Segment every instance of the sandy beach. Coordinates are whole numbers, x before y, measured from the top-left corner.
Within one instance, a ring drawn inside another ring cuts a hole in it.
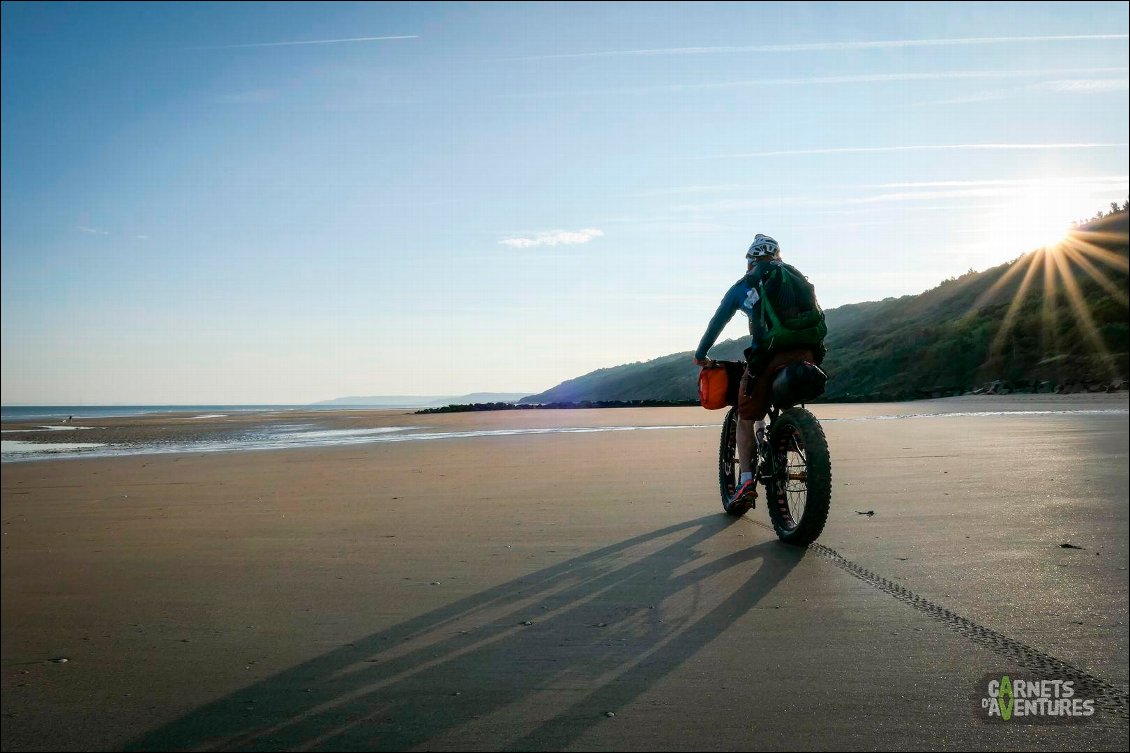
[[[1128,395],[961,397],[899,404],[819,406],[833,457],[833,509],[819,548],[802,551],[776,543],[762,505],[738,521],[720,511],[715,467],[720,413],[696,408],[494,412],[419,416],[403,411],[89,420],[82,441],[142,445],[240,438],[275,422],[326,431],[389,428],[435,433],[590,427],[668,427],[650,430],[472,436],[251,452],[183,452],[3,463],[2,638],[3,750],[446,750],[1017,749],[1125,749],[1127,738]],[[1035,671],[1076,672],[1103,699],[1093,720],[1067,725],[987,724],[974,700],[984,675]]]

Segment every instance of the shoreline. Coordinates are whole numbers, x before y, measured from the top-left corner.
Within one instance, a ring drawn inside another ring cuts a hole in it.
[[[186,418],[186,413],[202,413],[196,419],[272,414],[277,415],[309,414],[328,415],[351,413],[402,413],[425,415],[448,413],[523,410],[576,410],[698,407],[698,401],[644,400],[605,400],[530,404],[507,402],[452,404],[437,406],[424,404],[412,405],[337,406],[316,404],[154,405],[77,405],[73,406],[3,405],[0,409],[7,410],[42,408],[45,412],[19,416],[11,414],[0,416],[0,426],[7,431],[12,426],[41,426],[45,421],[71,419],[85,422],[109,419],[139,419]],[[881,400],[853,399],[817,400],[808,406],[867,405],[901,405],[911,403],[930,403],[943,400],[1016,398],[1021,399],[1086,399],[1090,397],[1130,394],[1126,389],[1109,391],[1103,390],[1063,393],[1041,392],[1014,392],[1003,394],[968,392],[961,395],[928,396]],[[124,412],[103,413],[107,410],[120,410]],[[84,416],[83,411],[95,411]]]
[[[59,427],[26,421],[4,423],[2,464],[84,459],[285,450],[524,435],[534,436],[554,433],[623,431],[627,430],[717,428],[726,411],[708,411],[692,406],[655,408],[642,407],[440,412],[425,414],[397,409],[352,409],[340,411],[251,411],[193,416],[165,413],[123,417],[99,417]],[[1127,412],[1130,396],[1126,393],[1091,393],[1070,395],[1030,394],[999,396],[974,395],[890,403],[820,403],[807,406],[817,417],[827,422],[921,418],[950,415],[957,416],[1030,415]]]

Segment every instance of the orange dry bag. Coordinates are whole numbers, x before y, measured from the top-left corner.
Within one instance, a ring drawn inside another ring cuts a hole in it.
[[[712,368],[702,368],[699,377],[699,394],[702,407],[711,410],[720,409],[728,406],[727,394],[728,390],[728,376],[726,368],[720,366]]]

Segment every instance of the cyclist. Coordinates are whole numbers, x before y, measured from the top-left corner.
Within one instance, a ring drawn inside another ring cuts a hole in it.
[[[707,353],[730,320],[740,309],[749,319],[751,346],[745,350],[746,364],[739,389],[737,439],[740,474],[738,488],[725,508],[730,511],[754,506],[757,498],[755,465],[756,461],[755,440],[763,435],[764,419],[769,407],[772,379],[767,376],[791,362],[803,360],[819,364],[823,357],[824,349],[822,344],[771,351],[759,347],[764,335],[759,304],[761,284],[772,269],[772,265],[781,265],[779,244],[771,237],[758,233],[746,253],[747,273],[726,292],[694,354],[694,364],[710,368],[715,362],[707,357]],[[785,265],[794,274],[804,277],[789,265]]]

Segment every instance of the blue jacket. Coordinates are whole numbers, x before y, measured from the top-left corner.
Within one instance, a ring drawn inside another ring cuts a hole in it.
[[[700,342],[694,357],[700,360],[705,359],[708,351],[714,345],[717,338],[736,313],[740,310],[748,316],[752,350],[757,350],[762,333],[761,328],[758,286],[760,282],[769,271],[771,265],[780,261],[759,261],[745,276],[729,288],[708,325],[707,329]]]

